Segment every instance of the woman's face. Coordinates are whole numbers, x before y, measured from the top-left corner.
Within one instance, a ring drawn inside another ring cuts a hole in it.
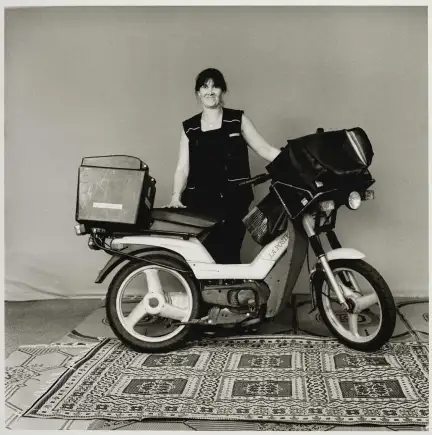
[[[214,86],[214,83],[212,79],[208,79],[205,83],[199,90],[197,94],[201,102],[205,107],[210,108],[215,108],[221,105],[222,101],[221,99],[222,95],[222,90],[219,88]]]

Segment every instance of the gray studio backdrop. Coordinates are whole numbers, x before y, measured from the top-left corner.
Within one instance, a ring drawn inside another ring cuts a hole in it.
[[[78,167],[83,156],[110,154],[130,154],[145,160],[157,182],[156,207],[168,202],[177,158],[181,121],[199,111],[193,92],[194,78],[201,69],[211,66],[222,69],[229,84],[226,107],[243,108],[267,141],[280,148],[289,139],[314,132],[316,128],[334,129],[361,126],[367,131],[376,152],[371,171],[376,180],[376,200],[364,204],[357,213],[344,209],[339,215],[337,229],[343,244],[367,253],[367,259],[386,277],[395,295],[427,295],[428,291],[427,64],[427,7],[286,7],[61,7],[6,10],[5,111],[5,206],[6,298],[10,300],[103,295],[109,282],[101,286],[93,283],[99,269],[108,259],[107,254],[88,250],[85,238],[75,236],[74,221]],[[242,259],[249,262],[259,249],[247,236]],[[253,173],[262,172],[266,163],[252,152],[250,157]],[[295,292],[308,292],[305,268]],[[256,189],[256,198],[262,198],[265,188]]]

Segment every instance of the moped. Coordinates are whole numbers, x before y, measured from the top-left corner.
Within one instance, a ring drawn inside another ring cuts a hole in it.
[[[241,330],[248,331],[274,319],[288,305],[310,247],[317,260],[309,275],[312,312],[318,310],[321,319],[336,338],[348,347],[362,351],[376,351],[392,337],[396,320],[396,309],[393,297],[386,282],[379,272],[364,260],[365,255],[356,249],[343,247],[334,231],[339,207],[345,206],[356,211],[363,201],[374,198],[374,191],[368,188],[375,182],[368,169],[372,156],[371,146],[363,130],[356,128],[337,132],[326,137],[322,130],[289,143],[267,168],[267,172],[238,182],[238,186],[255,185],[270,182],[268,194],[253,208],[243,220],[251,236],[262,248],[249,264],[217,264],[203,245],[205,238],[223,222],[223,218],[192,213],[187,209],[152,208],[153,198],[146,197],[149,210],[148,224],[128,230],[99,219],[82,219],[82,209],[89,204],[88,194],[85,201],[78,200],[76,234],[89,234],[89,248],[110,253],[111,258],[99,273],[95,283],[101,283],[117,268],[106,295],[106,314],[112,330],[123,343],[138,352],[164,352],[177,348],[194,336],[199,337],[201,331],[224,328],[226,334],[233,334]],[[323,152],[325,141],[332,143],[331,152]],[[114,205],[106,203],[107,213],[113,213]],[[323,235],[327,238],[330,250],[323,247]]]

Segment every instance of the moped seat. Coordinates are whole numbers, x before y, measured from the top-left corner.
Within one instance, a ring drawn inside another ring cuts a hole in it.
[[[222,220],[222,216],[196,213],[186,208],[156,208],[152,210],[151,215],[152,224],[149,230],[171,231],[175,231],[198,234],[213,227]]]

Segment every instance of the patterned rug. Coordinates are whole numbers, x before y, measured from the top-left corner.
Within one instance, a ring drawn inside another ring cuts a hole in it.
[[[94,343],[79,343],[75,342],[70,344],[32,345],[22,346],[16,351],[9,355],[5,362],[5,408],[5,425],[7,429],[20,431],[25,430],[74,430],[78,431],[87,429],[89,422],[81,420],[39,419],[23,417],[23,413],[55,383],[65,373],[73,368],[94,347]]]
[[[147,419],[174,419],[183,418],[213,420],[233,420],[350,425],[368,424],[379,425],[426,425],[428,421],[428,347],[419,343],[397,342],[388,344],[381,351],[369,354],[353,351],[331,339],[303,337],[269,336],[263,337],[242,337],[235,339],[214,339],[190,344],[187,348],[166,354],[139,354],[130,350],[116,340],[107,339],[95,345],[59,377],[55,383],[23,415],[30,417],[73,419],[103,419],[123,421]]]
[[[414,335],[421,341],[425,342],[429,342],[429,304],[427,300],[425,301],[407,301],[399,304],[398,308],[399,314],[402,318],[405,323],[412,329]]]
[[[236,421],[172,419],[146,419],[141,421],[133,420],[116,421],[103,419],[79,420],[52,418],[36,418],[23,416],[24,412],[52,386],[57,380],[62,375],[94,347],[94,342],[88,343],[75,342],[71,343],[54,343],[49,345],[43,344],[22,346],[6,359],[5,382],[5,428],[11,430],[37,430],[41,431],[52,430],[72,430],[76,431],[93,430],[109,431],[114,430],[139,430],[154,431],[158,430],[171,431],[282,431],[321,431],[336,430],[338,426],[318,424],[302,424]],[[403,426],[403,430],[419,430],[418,426]]]

